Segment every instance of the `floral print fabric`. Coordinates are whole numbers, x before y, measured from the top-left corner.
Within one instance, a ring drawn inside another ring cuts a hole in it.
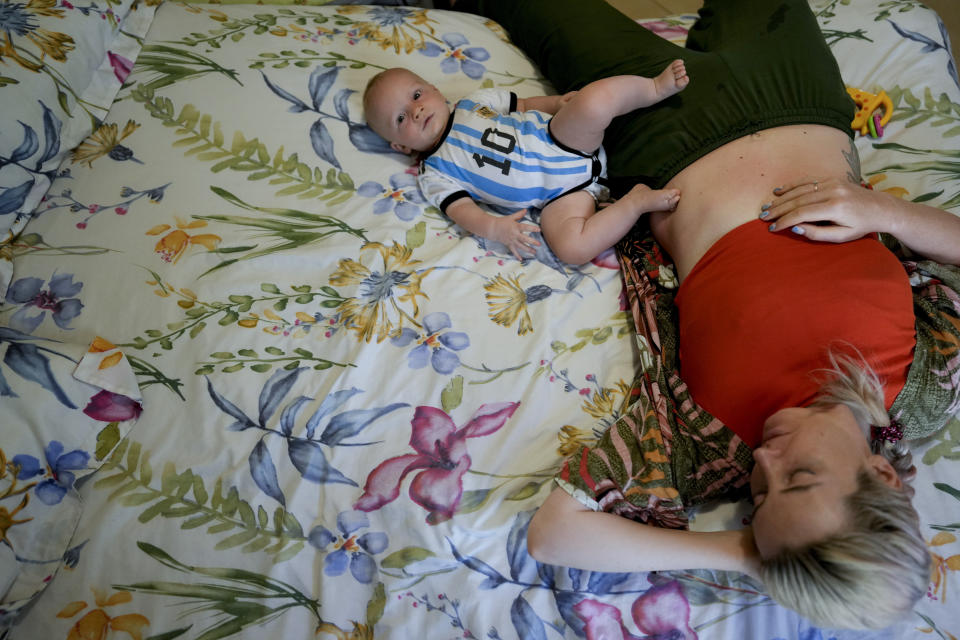
[[[0,115],[0,296],[6,290],[13,274],[8,245],[14,235],[20,232],[55,178],[60,174],[63,157],[100,125],[120,87],[128,75],[159,0],[108,0],[103,3],[60,0],[1,0],[0,5],[0,99],[4,107]]]
[[[40,593],[8,592],[0,602],[0,619],[12,638],[502,638],[840,638],[773,604],[754,579],[720,572],[600,573],[540,564],[526,553],[526,528],[565,456],[593,443],[636,404],[634,375],[652,356],[636,333],[613,251],[580,267],[558,263],[546,247],[521,264],[498,244],[465,235],[418,196],[411,159],[388,152],[362,121],[360,97],[367,80],[384,67],[407,65],[453,98],[490,85],[528,96],[551,91],[498,28],[475,16],[395,6],[196,5],[162,4],[109,114],[66,156],[30,223],[3,250],[14,268],[0,310],[0,473],[0,524],[21,584],[47,585]],[[879,187],[946,206],[960,190],[960,179],[930,172],[925,164],[947,153],[960,99],[933,15],[914,2],[888,4],[854,0],[817,8],[852,85],[886,87],[901,114],[880,140],[858,139],[867,175]],[[918,504],[936,564],[928,597],[890,638],[927,638],[956,629],[956,479],[952,478],[960,425],[955,421],[918,448]],[[652,25],[670,37],[683,36],[688,17]],[[725,526],[740,526],[740,514],[731,505],[717,514]],[[708,514],[699,513],[690,526],[709,527]]]

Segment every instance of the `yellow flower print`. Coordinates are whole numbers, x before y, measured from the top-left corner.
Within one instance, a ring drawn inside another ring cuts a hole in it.
[[[493,20],[487,19],[489,20],[484,21],[484,26],[494,32],[494,34],[504,42],[510,43],[509,37],[505,29],[498,23]]]
[[[382,271],[374,270],[362,263],[351,259],[341,259],[329,279],[330,284],[339,286],[358,285],[358,296],[346,299],[337,309],[343,326],[355,332],[358,338],[369,343],[375,334],[379,343],[388,337],[399,334],[406,320],[419,327],[416,319],[419,315],[418,297],[429,298],[420,288],[424,278],[431,272],[433,268],[417,273],[416,268],[420,261],[412,259],[412,249],[394,242],[390,248],[380,243],[372,242],[361,247],[361,253],[374,250],[378,252],[383,266]],[[403,308],[401,304],[412,305],[412,314]]]
[[[117,123],[103,124],[75,149],[71,153],[71,160],[74,164],[86,162],[92,169],[92,161],[106,155],[117,161],[132,160],[138,162],[130,149],[119,143],[133,133],[140,125],[132,120],[128,120],[119,136]]]
[[[316,632],[318,634],[322,633],[332,635],[338,640],[374,640],[373,627],[353,621],[353,631],[345,631],[335,624],[328,622],[323,622],[317,627]]]
[[[29,504],[29,494],[25,494],[18,505],[13,511],[9,511],[4,507],[0,506],[0,542],[6,542],[9,546],[10,542],[7,537],[7,533],[13,526],[29,522],[33,518],[17,519],[13,518]]]
[[[74,41],[71,36],[37,27],[35,18],[40,17],[52,17],[63,18],[63,10],[55,8],[58,0],[30,0],[25,3],[3,2],[0,6],[0,62],[6,56],[11,58],[22,67],[31,71],[37,71],[43,67],[43,62],[32,62],[21,55],[13,38],[24,38],[34,44],[41,51],[40,61],[44,57],[49,57],[58,62],[65,62],[69,51],[74,50]]]
[[[599,420],[619,417],[629,401],[630,386],[621,379],[614,388],[603,387],[593,393],[591,397],[583,402],[582,408],[589,415]]]
[[[940,600],[942,604],[946,602],[946,589],[948,572],[960,570],[960,555],[953,555],[945,558],[931,550],[931,583],[928,595],[934,599]],[[956,536],[948,532],[940,531],[927,545],[932,548],[945,545],[956,541]]]
[[[416,27],[425,27],[432,36],[434,30],[430,23],[436,21],[429,18],[425,9],[412,9],[404,7],[376,7],[369,10],[370,22],[358,22],[355,27],[359,36],[369,39],[380,44],[382,49],[393,48],[396,53],[404,52],[408,54],[424,47],[424,32]]]
[[[585,446],[590,447],[596,443],[596,438],[592,432],[588,432],[570,425],[565,425],[557,435],[560,443],[556,450],[561,457],[566,458],[581,450]]]
[[[518,276],[503,277],[499,274],[487,282],[484,286],[491,319],[502,326],[509,327],[519,318],[519,323],[517,333],[522,336],[533,330],[532,322],[527,307],[528,303],[536,302],[550,296],[553,290],[545,285],[536,285],[523,289],[520,285]]]
[[[906,189],[898,186],[894,186],[879,190],[903,199],[910,192]],[[871,176],[867,181],[871,188],[876,188],[876,185],[883,181],[887,178],[886,174],[881,173]]]
[[[5,452],[0,448],[0,480],[9,483],[0,493],[0,500],[22,494],[21,502],[10,512],[6,507],[0,506],[0,542],[10,543],[7,537],[7,533],[13,526],[29,522],[32,518],[18,519],[14,517],[29,504],[29,496],[28,491],[39,483],[33,482],[18,488],[18,476],[21,468],[19,464],[8,462]]]
[[[207,226],[207,222],[199,220],[188,223],[177,217],[176,222],[176,228],[165,235],[157,242],[154,251],[159,254],[164,261],[175,263],[181,256],[189,245],[199,244],[205,247],[210,251],[215,251],[222,238],[214,234],[189,235],[186,231]],[[166,232],[172,228],[169,224],[160,224],[147,231],[146,235],[159,235]]]
[[[143,640],[143,629],[149,626],[150,622],[145,616],[138,614],[125,614],[113,617],[109,615],[104,608],[126,603],[132,601],[132,593],[124,591],[118,592],[108,597],[101,590],[94,588],[93,591],[97,608],[89,611],[76,622],[67,635],[67,640],[99,640],[107,637],[108,630],[124,632],[134,640]],[[59,618],[69,619],[83,611],[89,605],[84,601],[75,601],[69,603],[55,615]]]

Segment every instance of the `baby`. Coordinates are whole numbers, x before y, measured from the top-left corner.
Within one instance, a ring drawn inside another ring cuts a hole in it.
[[[539,242],[529,234],[541,229],[521,221],[528,207],[541,208],[542,235],[559,260],[576,265],[593,259],[624,236],[644,212],[674,210],[681,195],[677,189],[654,190],[638,184],[622,198],[598,210],[599,193],[606,190],[597,182],[605,177],[605,155],[601,147],[604,132],[613,118],[638,108],[650,106],[681,91],[690,82],[682,60],[675,60],[654,78],[627,75],[604,78],[565,95],[519,98],[512,92],[490,89],[478,91],[456,102],[452,114],[443,95],[435,87],[407,69],[393,68],[379,73],[368,83],[363,99],[367,123],[398,152],[421,155],[419,184],[424,196],[468,232],[503,243],[519,261],[522,252],[534,252]],[[521,210],[509,216],[492,216],[478,206],[477,201]]]

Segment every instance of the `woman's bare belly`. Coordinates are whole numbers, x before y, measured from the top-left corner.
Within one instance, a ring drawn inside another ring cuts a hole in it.
[[[758,219],[763,204],[774,200],[773,190],[796,182],[833,179],[846,180],[854,174],[848,159],[853,148],[847,135],[838,129],[821,125],[791,125],[761,131],[733,141],[707,154],[676,175],[665,187],[680,189],[682,198],[674,212],[650,214],[651,227],[656,239],[672,258],[676,266],[678,277],[682,280],[710,247],[727,232],[746,222]]]

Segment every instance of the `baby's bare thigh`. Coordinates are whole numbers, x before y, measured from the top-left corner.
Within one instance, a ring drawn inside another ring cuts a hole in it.
[[[542,209],[540,223],[541,229],[547,242],[551,242],[550,236],[561,232],[569,225],[575,223],[582,224],[596,212],[596,202],[593,196],[584,189],[567,194],[551,202]]]
[[[602,144],[605,126],[599,126],[594,118],[588,116],[574,98],[571,102],[567,104],[550,120],[550,133],[560,144],[586,154],[593,154]]]

